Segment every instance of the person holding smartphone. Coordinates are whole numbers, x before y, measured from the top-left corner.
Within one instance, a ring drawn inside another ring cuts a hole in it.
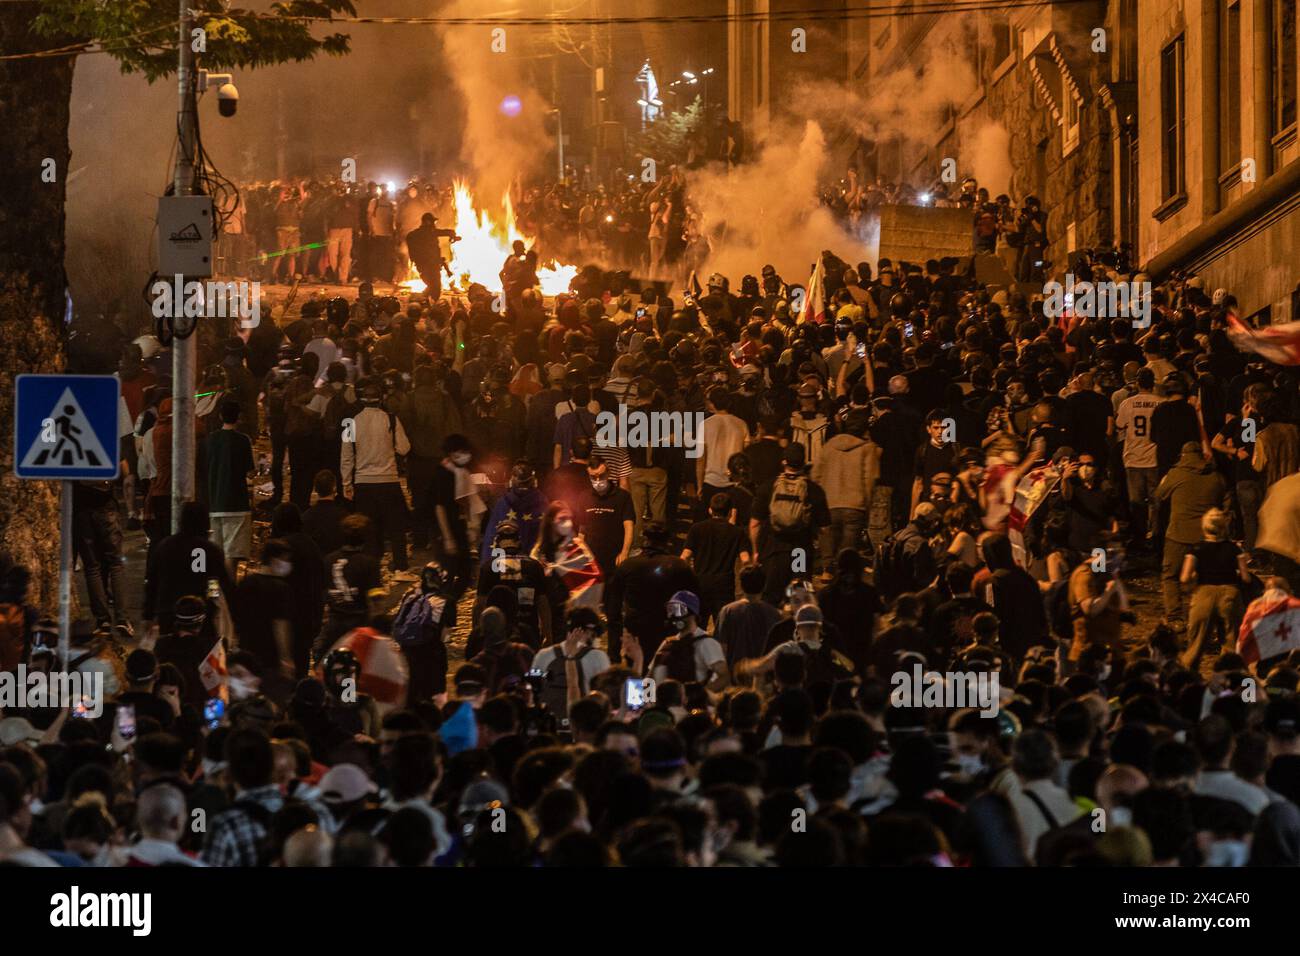
[[[605,630],[604,622],[593,608],[580,606],[570,610],[565,619],[565,635],[563,640],[538,651],[533,660],[532,668],[546,674],[544,700],[547,708],[558,717],[561,729],[567,729],[569,707],[588,693],[595,677],[610,667],[609,655],[595,647],[596,640]]]

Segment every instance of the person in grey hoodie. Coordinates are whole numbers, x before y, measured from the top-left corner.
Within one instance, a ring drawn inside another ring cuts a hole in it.
[[[845,418],[844,429],[826,442],[812,468],[812,477],[826,492],[832,522],[823,532],[825,538],[819,551],[830,562],[843,548],[859,548],[874,487],[879,474],[879,448],[866,437],[869,424],[869,414],[864,410],[852,410]]]
[[[1183,444],[1179,460],[1162,479],[1155,492],[1156,501],[1169,503],[1169,521],[1165,537],[1161,578],[1166,622],[1177,628],[1184,620],[1179,578],[1185,557],[1203,538],[1201,519],[1210,509],[1223,507],[1227,489],[1225,480],[1203,453],[1200,441],[1188,441]]]

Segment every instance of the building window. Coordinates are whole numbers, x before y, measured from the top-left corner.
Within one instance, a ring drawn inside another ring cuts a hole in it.
[[[1185,38],[1181,35],[1162,50],[1161,62],[1162,183],[1162,195],[1166,201],[1185,192],[1185,85],[1184,80]]]
[[[1272,13],[1274,43],[1272,65],[1273,134],[1277,135],[1295,124],[1297,116],[1297,75],[1296,0],[1274,0]]]
[[[1080,137],[1080,104],[1062,76],[1062,128],[1063,132],[1062,145],[1062,155],[1068,155],[1078,146]]]
[[[989,53],[988,76],[995,79],[1002,70],[1015,55],[1015,29],[1010,23],[1006,16],[997,16],[991,22],[991,48]]]
[[[1219,84],[1219,172],[1225,176],[1240,168],[1241,152],[1241,124],[1242,120],[1240,70],[1240,2],[1222,6],[1220,16],[1218,62]]]

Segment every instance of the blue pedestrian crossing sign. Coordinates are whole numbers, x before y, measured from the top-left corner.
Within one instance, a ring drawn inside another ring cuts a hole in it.
[[[50,375],[24,374],[17,377],[15,383],[15,475],[24,479],[91,480],[115,479],[118,474],[120,381],[113,375]]]

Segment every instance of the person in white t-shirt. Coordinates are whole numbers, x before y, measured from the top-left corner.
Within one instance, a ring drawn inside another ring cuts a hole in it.
[[[730,413],[730,396],[724,387],[716,386],[707,392],[706,403],[710,415],[704,421],[702,431],[702,454],[696,460],[696,486],[704,510],[714,494],[728,491],[734,483],[728,471],[727,464],[732,455],[743,451],[749,436],[748,427],[742,419]]]
[[[677,633],[662,643],[651,664],[650,675],[657,682],[672,680],[702,682],[710,691],[719,692],[729,684],[730,676],[721,645],[698,625],[700,602],[698,595],[688,591],[678,591],[666,603],[667,616]]]
[[[1165,400],[1154,393],[1155,375],[1148,366],[1138,370],[1137,381],[1138,393],[1123,401],[1119,406],[1116,418],[1116,431],[1123,444],[1123,463],[1125,468],[1128,498],[1130,502],[1135,542],[1141,542],[1149,531],[1157,526],[1158,505],[1154,493],[1158,482],[1157,447],[1151,433],[1152,413]]]

